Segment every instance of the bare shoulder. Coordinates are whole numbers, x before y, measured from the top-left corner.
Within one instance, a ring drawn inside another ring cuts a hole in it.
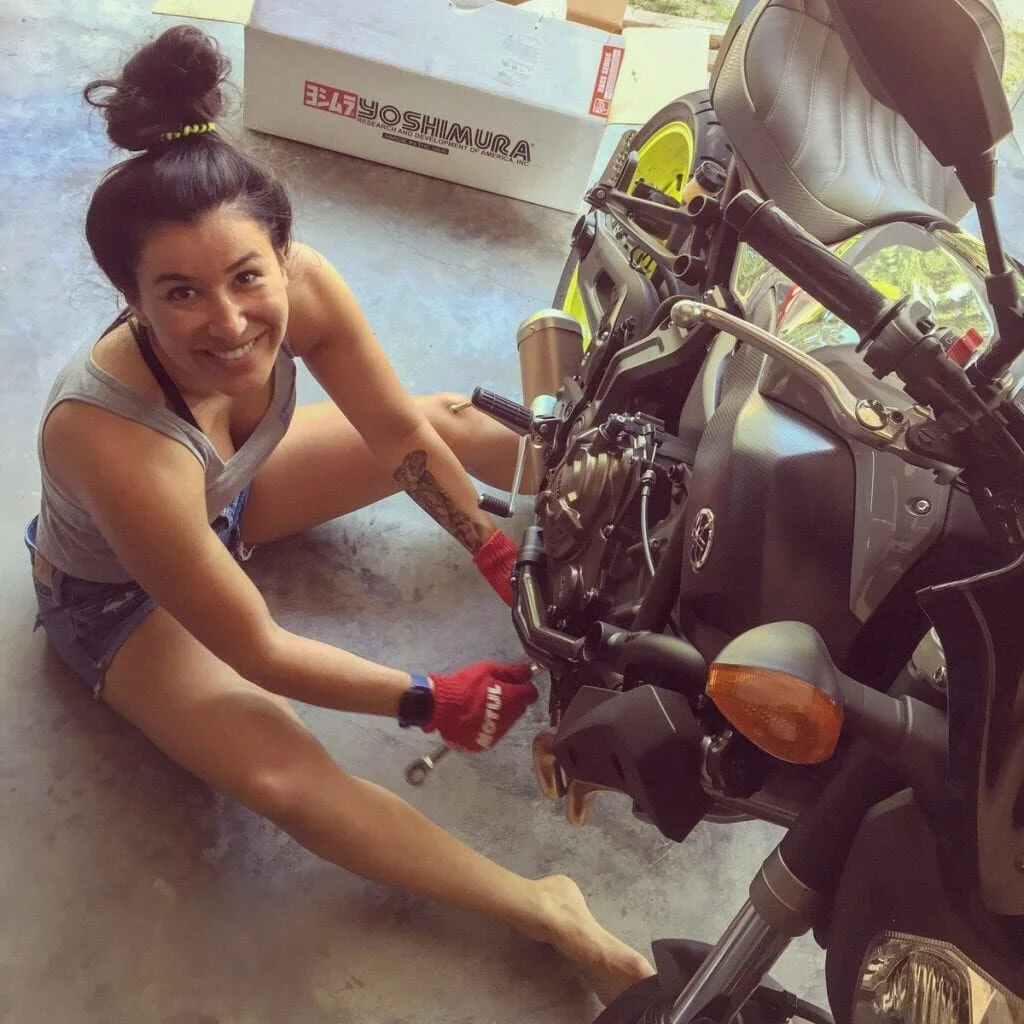
[[[143,360],[134,339],[131,329],[127,323],[122,323],[106,334],[92,348],[92,361],[102,370],[133,391],[163,404],[164,398],[157,382]]]
[[[120,415],[113,411],[78,399],[66,399],[55,406],[47,415],[42,431],[42,453],[47,472],[63,492],[87,508],[104,500],[105,492],[141,488],[145,478],[167,473],[176,478],[183,473],[190,476],[201,469],[195,456],[175,440],[150,427]],[[165,397],[141,356],[128,323],[121,323],[101,337],[91,348],[92,362],[103,372],[131,391],[162,405]]]
[[[110,492],[142,491],[146,481],[161,477],[202,476],[202,469],[194,455],[179,443],[155,430],[103,408],[76,400],[66,400],[57,405],[49,414],[43,428],[43,455],[48,473],[62,490],[88,508],[103,502]]]
[[[296,354],[302,356],[325,340],[354,332],[360,327],[361,315],[357,303],[343,278],[326,257],[313,248],[300,243],[292,243],[288,258],[289,335]]]

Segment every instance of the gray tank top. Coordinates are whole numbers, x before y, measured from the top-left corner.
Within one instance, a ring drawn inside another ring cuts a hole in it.
[[[36,540],[37,549],[53,566],[75,577],[109,583],[126,582],[132,578],[119,561],[90,515],[58,487],[48,473],[43,455],[42,429],[50,412],[62,401],[75,400],[94,405],[145,425],[176,440],[190,450],[204,468],[208,522],[212,522],[230,502],[246,486],[283,437],[294,411],[296,397],[294,355],[287,339],[280,349],[273,371],[273,394],[269,408],[248,439],[227,462],[223,461],[205,435],[157,401],[134,392],[96,364],[92,358],[94,340],[78,352],[58,375],[44,408],[38,438],[38,452],[41,471],[41,501]]]

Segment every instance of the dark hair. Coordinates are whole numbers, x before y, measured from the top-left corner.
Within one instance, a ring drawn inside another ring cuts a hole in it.
[[[97,263],[115,287],[129,300],[137,297],[136,264],[148,232],[158,223],[194,223],[208,212],[226,203],[238,202],[252,218],[265,227],[276,250],[286,252],[291,238],[291,205],[284,188],[273,173],[242,153],[218,131],[193,134],[171,141],[161,141],[162,133],[180,130],[181,126],[216,121],[224,107],[223,86],[231,67],[213,39],[195,27],[182,25],[170,28],[131,57],[118,78],[92,81],[83,90],[87,103],[103,110],[109,138],[117,147],[139,154],[110,168],[94,193],[86,216],[86,237]]]

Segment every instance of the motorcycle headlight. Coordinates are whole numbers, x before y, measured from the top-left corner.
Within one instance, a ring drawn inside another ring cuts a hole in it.
[[[954,946],[936,940],[886,931],[876,938],[863,963],[853,1016],[854,1024],[1024,1024],[1024,1000],[996,981]]]

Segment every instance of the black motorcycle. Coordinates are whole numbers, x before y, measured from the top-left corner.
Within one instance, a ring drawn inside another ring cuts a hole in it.
[[[520,468],[541,484],[517,565],[514,624],[527,652],[551,671],[551,726],[534,741],[541,787],[579,824],[602,788],[629,794],[636,814],[679,842],[703,819],[764,818],[789,829],[750,886],[749,898],[715,947],[672,940],[654,943],[659,974],[608,1007],[603,1024],[824,1020],[829,1016],[776,988],[767,973],[792,938],[811,929],[825,950],[829,999],[838,1021],[1024,1022],[1024,642],[1018,622],[1024,587],[1024,314],[1020,268],[1005,257],[993,210],[996,145],[1013,127],[999,78],[1001,25],[983,0],[764,0],[737,13],[724,42],[708,97],[686,97],[620,145],[580,218],[559,296],[563,309],[540,312],[519,329],[525,405],[478,390],[474,403],[522,434]],[[954,227],[972,202],[979,213],[981,243]]]

